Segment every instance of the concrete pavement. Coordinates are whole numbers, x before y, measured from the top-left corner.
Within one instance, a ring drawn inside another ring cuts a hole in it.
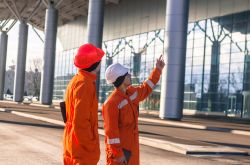
[[[0,160],[0,164],[7,165],[56,165],[62,164],[62,141],[63,127],[53,124],[45,122],[30,118],[20,116],[10,113],[0,112],[0,139],[1,137],[0,145],[1,153]],[[164,165],[168,164],[175,165],[183,165],[183,161],[187,165],[211,165],[209,164],[218,165],[226,165],[225,160],[214,160],[206,158],[201,157],[199,158],[180,154],[150,147],[144,145],[140,145],[140,164],[145,165]],[[103,136],[100,136],[101,154],[100,160],[98,165],[105,165],[104,140]],[[227,162],[238,162],[238,160],[227,160]]]
[[[140,144],[146,145],[152,147],[183,154],[188,154],[198,156],[220,156],[221,159],[228,160],[240,160],[241,163],[246,160],[246,162],[250,164],[249,156],[245,156],[250,153],[249,124],[246,124],[216,120],[216,121],[199,118],[184,118],[182,122],[161,120],[153,117],[147,117],[142,115],[139,119],[140,137]],[[63,126],[64,125],[61,118],[60,111],[57,109],[46,107],[42,107],[4,102],[0,102],[0,106],[2,111],[13,114],[38,120]],[[103,135],[102,124],[102,119],[100,115],[99,123],[100,127],[98,132]],[[241,131],[240,134],[235,134],[235,131]]]

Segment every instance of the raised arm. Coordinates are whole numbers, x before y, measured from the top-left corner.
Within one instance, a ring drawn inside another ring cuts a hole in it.
[[[131,95],[130,99],[135,103],[139,103],[139,102],[144,100],[152,91],[155,86],[159,80],[163,69],[165,65],[165,63],[163,59],[162,55],[157,59],[156,64],[156,68],[154,68],[147,80],[144,81],[141,85],[137,87],[133,87],[133,86],[128,87],[128,91]]]

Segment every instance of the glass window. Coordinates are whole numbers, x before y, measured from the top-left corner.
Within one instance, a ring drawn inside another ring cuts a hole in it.
[[[197,26],[197,29],[195,30],[194,37],[195,39],[204,38],[205,34],[204,33],[205,29],[203,29]]]
[[[194,90],[196,97],[196,98],[200,98],[201,97],[201,93],[202,83],[201,85],[202,79],[202,75],[200,74],[193,74],[192,80],[192,84],[194,84]]]
[[[199,66],[203,65],[203,56],[197,56],[199,57],[194,57],[193,60],[193,64],[194,66],[198,65]]]
[[[188,31],[189,31],[193,30],[195,23],[192,23],[192,22],[188,24]]]
[[[231,52],[234,53],[238,53],[243,51],[245,50],[242,50],[241,46],[240,48],[238,44],[232,44],[231,47]]]
[[[203,78],[204,90],[208,90],[208,85],[210,83],[210,74],[204,74]],[[207,84],[207,85],[206,84]],[[205,86],[206,85],[206,86]]]
[[[224,54],[220,55],[220,64],[229,64],[230,60],[230,54]]]
[[[193,47],[193,42],[194,44],[193,40],[187,40],[187,49],[192,49]]]
[[[221,73],[219,77],[219,82],[218,80],[220,88],[227,89],[228,87],[228,80],[229,74],[227,73]]]
[[[203,66],[193,66],[192,74],[202,74],[202,70]]]
[[[244,69],[244,63],[231,63],[230,68],[230,73],[243,73]]]
[[[139,39],[139,35],[137,35],[135,36],[134,37],[130,39],[126,39],[127,41],[131,40],[133,44],[130,45],[132,45],[134,50],[132,51],[137,52],[139,51],[139,43],[140,45]]]
[[[195,48],[194,48],[193,52],[193,56],[203,56],[204,54],[204,47],[197,47]]]
[[[227,44],[231,44],[232,38],[232,34],[231,33],[226,31],[226,30],[223,29],[221,34],[219,38],[220,39],[218,39],[221,44],[222,45]]]
[[[240,63],[238,62],[243,63],[244,63],[245,56],[244,53],[235,53],[231,54],[231,61],[234,63]]]
[[[233,16],[231,15],[227,15],[229,16],[224,16],[219,18],[220,25],[229,26],[233,23]]]
[[[206,25],[207,21],[205,20],[201,20],[197,22],[199,26],[200,29],[205,29],[206,27]]]
[[[204,65],[204,74],[210,74],[210,70],[211,66],[209,65]]]
[[[186,74],[186,76],[185,76],[185,84],[191,84],[191,74]],[[188,73],[190,73],[191,71],[188,71]],[[187,73],[187,72],[186,72]]]
[[[143,47],[147,44],[148,40],[147,36],[148,38],[147,33],[144,33],[140,35],[139,42],[139,51],[143,49]]]
[[[188,57],[186,59],[186,67],[188,67],[192,66],[192,58]]]
[[[186,58],[191,58],[193,55],[193,49],[186,49]]]
[[[223,55],[227,55],[229,58],[230,56],[231,49],[230,51],[231,46],[230,43],[228,44],[221,44],[220,47],[220,54]]]
[[[234,23],[241,22],[246,22],[248,18],[248,13],[246,12],[240,12],[242,13],[233,14],[233,21]]]
[[[233,24],[233,33],[240,33],[238,34],[244,36],[245,33],[246,35],[247,29],[247,23],[245,22],[239,22],[241,23],[237,23]]]
[[[194,43],[194,47],[202,47],[204,49],[205,40],[204,36],[203,38],[195,39]]]
[[[192,67],[190,66],[187,67],[186,65],[185,71],[185,75],[191,75]]]

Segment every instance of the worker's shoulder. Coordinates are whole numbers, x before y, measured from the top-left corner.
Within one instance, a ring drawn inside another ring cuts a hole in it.
[[[116,106],[117,105],[121,102],[124,98],[123,98],[117,94],[113,92],[104,103],[103,105],[105,106],[112,105]]]
[[[69,89],[73,88],[76,80],[76,76],[73,76],[71,80],[69,82],[67,86],[67,89]]]
[[[88,81],[87,81],[84,79],[83,79],[76,75],[75,77],[74,75],[74,77],[71,81],[69,85],[71,86],[71,88],[75,89],[79,89],[86,88],[86,90],[90,89],[91,87],[91,86]]]
[[[116,99],[107,99],[103,104],[102,108],[103,112],[109,112],[118,110],[118,101],[117,103]]]
[[[136,91],[138,87],[139,86],[135,86],[131,85],[127,87],[126,92],[128,93],[132,93]]]

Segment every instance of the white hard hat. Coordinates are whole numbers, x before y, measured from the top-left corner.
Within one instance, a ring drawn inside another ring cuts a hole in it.
[[[105,75],[106,81],[107,79],[108,84],[111,84],[115,82],[117,78],[126,74],[129,70],[130,69],[126,68],[122,65],[118,63],[114,63],[116,64],[111,64],[106,70]]]

